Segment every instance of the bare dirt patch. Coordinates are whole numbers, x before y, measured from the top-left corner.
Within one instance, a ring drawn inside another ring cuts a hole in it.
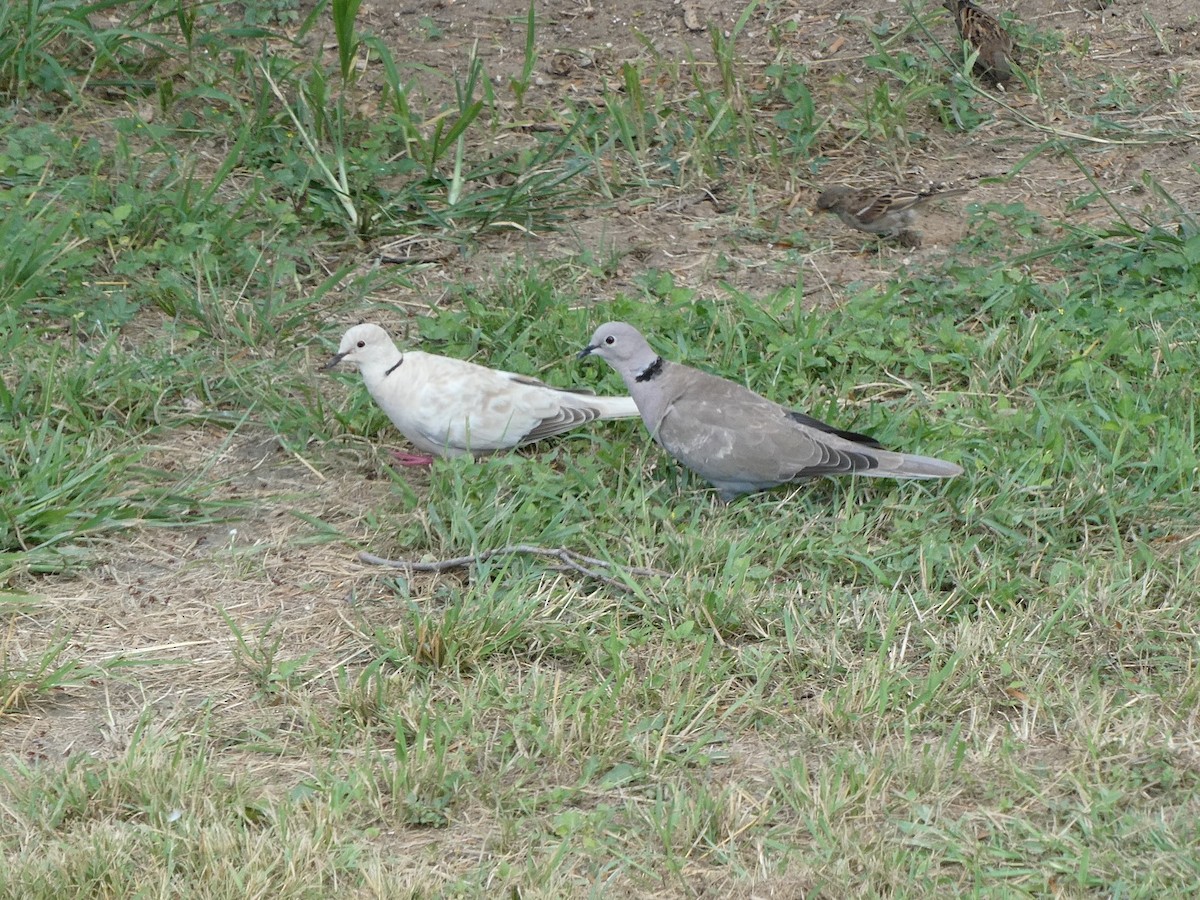
[[[737,41],[737,65],[746,95],[765,84],[767,67],[777,62],[804,64],[818,111],[835,111],[832,130],[820,148],[828,160],[817,175],[795,170],[782,181],[754,184],[755,208],[747,208],[745,190],[717,179],[632,202],[581,210],[557,235],[489,237],[449,277],[486,278],[499,261],[518,255],[551,258],[585,250],[620,258],[620,266],[595,291],[602,296],[631,288],[633,275],[665,270],[706,298],[715,296],[720,282],[751,293],[764,293],[804,281],[810,302],[835,303],[844,283],[882,280],[904,265],[918,266],[949,253],[968,228],[964,205],[1021,204],[1053,221],[1081,223],[1113,218],[1103,203],[1071,204],[1090,190],[1089,177],[1132,211],[1156,207],[1158,200],[1145,194],[1144,174],[1154,178],[1187,209],[1200,204],[1200,177],[1186,163],[1194,155],[1196,75],[1200,60],[1197,13],[1185,0],[1166,0],[1152,5],[1030,2],[995,9],[1015,16],[1026,39],[1018,60],[1038,81],[1041,99],[1018,86],[981,105],[995,120],[972,133],[930,128],[922,140],[884,147],[860,140],[838,143],[837,114],[847,114],[882,78],[863,65],[872,48],[866,32],[897,33],[916,14],[929,23],[930,37],[957,54],[950,16],[929,14],[940,7],[887,2],[762,4],[753,11]],[[677,3],[580,2],[537,6],[537,71],[524,108],[550,110],[565,98],[587,102],[619,83],[622,62],[675,61],[684,75],[710,78],[716,65],[708,27],[731,33],[744,10],[713,2]],[[396,49],[398,58],[448,74],[459,73],[473,47],[501,92],[523,66],[528,6],[519,0],[472,4],[432,2],[391,9],[382,4],[363,4],[364,19]],[[915,252],[891,245],[878,254],[874,245],[810,210],[822,185],[839,181],[868,184],[941,182],[974,185],[968,197],[939,204],[922,220],[926,246]],[[1099,138],[1075,146],[1083,168],[1062,153],[1035,152],[1048,141],[1072,142],[1094,114],[1137,132],[1162,131],[1158,138]],[[787,253],[793,231],[807,235],[809,247]],[[1176,77],[1183,86],[1172,93],[1163,83]]]

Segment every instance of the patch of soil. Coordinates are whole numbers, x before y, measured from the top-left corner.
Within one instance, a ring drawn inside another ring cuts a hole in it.
[[[1111,220],[1114,212],[1103,202],[1077,203],[1098,185],[1133,214],[1171,215],[1145,188],[1143,176],[1153,178],[1186,209],[1200,208],[1200,176],[1189,165],[1200,129],[1179,130],[1194,117],[1200,72],[1200,25],[1194,5],[1186,0],[1159,0],[1149,4],[1035,1],[989,7],[1004,19],[1015,18],[1019,62],[1038,82],[1041,100],[1019,85],[977,104],[995,120],[970,133],[930,128],[923,139],[885,148],[858,139],[820,147],[826,161],[816,177],[797,170],[782,182],[754,184],[755,209],[743,209],[744,188],[713,182],[653,197],[578,210],[558,234],[483,236],[467,259],[422,272],[416,291],[436,295],[441,281],[488,278],[504,261],[518,256],[556,258],[583,251],[620,260],[611,273],[591,286],[594,297],[635,290],[635,276],[664,270],[703,299],[717,298],[726,285],[750,294],[767,294],[803,281],[810,304],[837,304],[845,284],[884,280],[904,266],[921,266],[949,254],[967,231],[967,205],[1022,204],[1054,223]],[[622,63],[658,60],[678,66],[684,81],[696,70],[708,82],[716,64],[709,28],[731,35],[745,7],[704,0],[648,3],[631,0],[580,0],[574,3],[535,2],[538,65],[523,108],[549,110],[567,98],[583,103],[620,83]],[[769,64],[803,64],[820,117],[832,110],[834,127],[882,78],[863,64],[872,50],[869,29],[886,41],[919,15],[938,44],[957,55],[953,23],[939,5],[869,0],[848,5],[840,2],[759,4],[749,16],[736,41],[736,68],[748,94],[765,86]],[[359,15],[408,65],[429,67],[448,77],[461,75],[472,50],[481,58],[500,98],[523,68],[528,4],[522,0],[459,3],[430,0],[402,5],[364,3]],[[972,185],[969,195],[937,203],[922,217],[923,246],[917,251],[847,231],[836,219],[812,214],[813,199],[825,183],[945,183]],[[1088,131],[1092,115],[1113,122],[1113,137],[1074,139]],[[1053,140],[1073,147],[1073,157],[1046,148]],[[421,80],[435,103],[440,94],[434,79]],[[926,52],[909,38],[913,54]],[[411,299],[400,289],[393,300]]]

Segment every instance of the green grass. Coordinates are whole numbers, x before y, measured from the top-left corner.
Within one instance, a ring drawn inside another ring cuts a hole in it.
[[[649,52],[596,75],[597,91],[546,97],[536,63],[552,53],[534,9],[520,17],[514,69],[498,81],[483,54],[462,50],[453,74],[425,70],[363,28],[350,1],[302,21],[288,4],[250,5],[240,21],[152,2],[86,16],[70,4],[23,4],[1,14],[20,28],[0,41],[0,238],[0,815],[0,896],[826,896],[1188,896],[1197,892],[1200,519],[1197,514],[1200,232],[1186,202],[1149,177],[1137,182],[1139,208],[1089,169],[1091,146],[1029,125],[1020,164],[1056,165],[1080,186],[1057,217],[1016,202],[979,202],[954,252],[903,260],[886,247],[862,263],[889,274],[838,291],[839,304],[814,310],[804,299],[833,256],[774,249],[772,289],[746,289],[737,268],[759,235],[818,227],[778,213],[796,189],[869,141],[891,162],[947,140],[983,141],[998,106],[952,74],[942,17],[870,24],[860,70],[821,71],[788,57],[784,25],[768,27],[768,56],[747,53],[746,24],[779,11],[755,6],[686,65]],[[944,485],[832,479],[722,503],[650,444],[640,422],[612,423],[513,455],[441,461],[428,473],[394,472],[380,448],[400,442],[354,376],[316,373],[347,324],[363,318],[405,326],[424,349],[610,393],[621,385],[606,365],[574,359],[599,321],[624,318],[645,330],[662,354],[735,378],[774,398],[898,448],[960,461],[967,473]],[[703,186],[723,208],[709,228],[741,236],[700,282],[662,262],[623,271],[630,249],[573,238],[581,218],[651,208]],[[542,556],[502,555],[437,576],[362,567],[354,551],[433,561],[518,544],[561,547],[613,563],[616,585],[589,579]],[[377,266],[395,238],[455,248],[447,262]],[[272,21],[328,43],[325,60],[263,36]],[[1130,135],[1122,153],[1161,141],[1160,122]],[[1036,43],[1043,84],[1054,47]],[[1082,227],[1078,210],[1111,213]]]

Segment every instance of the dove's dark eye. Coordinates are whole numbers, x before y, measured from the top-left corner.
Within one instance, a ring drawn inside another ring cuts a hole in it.
[[[613,345],[615,342],[615,337],[611,336],[606,337],[604,341],[606,345]]]
[[[361,340],[356,343],[357,348],[363,348],[366,346],[366,342],[362,340]]]

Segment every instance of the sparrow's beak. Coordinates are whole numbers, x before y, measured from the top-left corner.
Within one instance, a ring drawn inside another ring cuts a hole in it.
[[[581,359],[588,356],[597,349],[598,349],[596,345],[589,345],[578,352],[577,359]]]
[[[320,367],[318,371],[328,371],[336,367],[348,353],[338,353],[331,358],[327,363]]]

